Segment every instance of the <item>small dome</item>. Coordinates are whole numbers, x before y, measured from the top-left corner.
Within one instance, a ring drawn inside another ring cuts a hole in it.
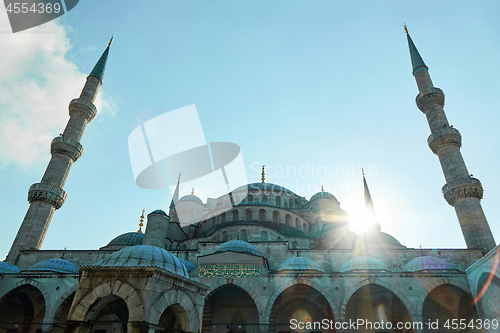
[[[67,260],[58,258],[52,258],[54,259],[49,259],[41,261],[33,265],[28,271],[46,271],[60,273],[69,273],[76,274],[80,272],[78,266]]]
[[[313,201],[319,199],[332,199],[337,201],[337,200],[331,193],[322,191],[315,194],[311,197],[309,201]]]
[[[187,270],[189,272],[191,272],[195,267],[195,265],[189,261],[185,259],[182,258],[178,258]]]
[[[308,258],[302,257],[293,257],[284,261],[280,264],[276,270],[278,271],[293,270],[312,270],[322,272],[324,272],[318,264],[312,260]]]
[[[148,214],[148,215],[153,214],[159,214],[167,216],[167,215],[163,210],[159,209],[155,210]]]
[[[179,201],[194,201],[202,205],[203,205],[203,203],[201,199],[195,195],[193,194],[189,194],[191,195],[186,195],[180,198]]]
[[[120,235],[116,237],[112,240],[109,242],[107,246],[114,245],[130,245],[132,246],[137,245],[141,245],[144,237],[144,234],[139,232],[129,232]]]
[[[128,247],[114,253],[107,258],[94,264],[94,266],[132,267],[158,267],[177,274],[184,277],[189,278],[188,272],[180,260],[175,256],[166,250],[161,248],[147,245],[137,245],[135,246]]]
[[[379,260],[371,257],[363,256],[357,256],[359,257],[354,257],[348,260],[340,266],[340,272],[344,272],[361,270],[365,271],[366,270],[388,270],[387,266]]]
[[[250,254],[258,256],[262,256],[262,254],[258,251],[256,247],[249,243],[245,241],[241,240],[231,240],[222,244],[217,248],[216,252],[229,252],[227,251],[233,252]]]
[[[410,261],[403,267],[403,271],[412,272],[427,270],[437,270],[442,271],[446,270],[457,269],[450,263],[443,259],[431,256],[422,256],[414,259]]]
[[[5,261],[0,261],[0,274],[15,274],[20,272],[21,270],[15,265]]]

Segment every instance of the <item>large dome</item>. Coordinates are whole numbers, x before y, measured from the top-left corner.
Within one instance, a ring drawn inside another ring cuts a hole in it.
[[[422,256],[414,259],[409,262],[404,266],[403,271],[414,272],[426,270],[436,270],[440,271],[456,269],[452,264],[443,259],[431,256]]]
[[[301,270],[312,270],[322,272],[324,272],[318,264],[312,260],[308,258],[302,257],[293,257],[284,261],[280,264],[276,270],[278,271]]]
[[[250,254],[258,256],[262,256],[262,254],[258,251],[256,247],[249,243],[245,241],[241,240],[231,240],[222,244],[217,248],[216,252],[233,252]]]
[[[65,273],[76,274],[80,272],[78,266],[67,260],[58,258],[52,258],[54,259],[49,259],[41,261],[33,265],[28,271],[44,271],[60,273]]]
[[[141,245],[144,237],[144,234],[139,232],[129,232],[120,235],[116,237],[112,240],[109,242],[107,246],[114,245],[128,245],[132,246],[137,245]]]
[[[20,272],[21,270],[15,265],[5,261],[1,261],[0,264],[0,274],[15,274]]]
[[[236,192],[244,190],[266,190],[274,192],[278,192],[287,193],[295,195],[295,193],[288,189],[279,185],[274,184],[270,183],[250,183],[252,184],[243,185],[239,187],[232,191],[232,192]]]
[[[94,266],[132,267],[158,267],[177,274],[184,277],[189,278],[188,271],[178,258],[166,250],[161,248],[148,245],[138,245],[134,246],[128,247],[114,253],[107,258],[94,264]]]
[[[350,271],[367,270],[388,270],[387,266],[379,260],[371,257],[363,256],[357,256],[359,257],[354,257],[348,260],[340,266],[340,271],[342,273]]]

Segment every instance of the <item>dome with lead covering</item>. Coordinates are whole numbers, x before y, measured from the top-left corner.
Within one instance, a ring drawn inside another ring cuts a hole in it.
[[[412,272],[427,270],[443,271],[457,269],[449,262],[443,259],[431,256],[422,256],[411,260],[403,267],[403,271]]]
[[[155,210],[148,214],[148,215],[153,214],[159,214],[167,216],[167,215],[163,210],[159,209]]]
[[[197,196],[193,194],[189,194],[191,195],[186,195],[180,198],[179,201],[193,201],[198,203],[202,205],[203,205],[203,201]]]
[[[116,237],[112,240],[109,242],[107,246],[114,245],[128,245],[132,246],[137,245],[141,245],[144,237],[144,234],[140,232],[129,232],[120,235]]]
[[[20,272],[21,270],[15,265],[5,261],[0,261],[0,274],[15,274]]]
[[[262,256],[262,255],[255,246],[245,241],[241,240],[231,240],[229,241],[224,243],[219,246],[216,251],[217,253],[226,252],[233,252],[250,254],[258,256]]]
[[[168,251],[161,248],[148,245],[137,245],[135,246],[128,247],[114,253],[107,258],[93,265],[102,267],[106,266],[119,267],[158,267],[174,273],[184,277],[189,278],[187,269],[179,259]]]
[[[310,270],[315,271],[324,272],[318,264],[312,260],[308,258],[302,257],[293,257],[284,261],[280,264],[276,270],[279,271],[302,270]]]
[[[184,265],[188,272],[191,272],[195,267],[195,265],[189,261],[185,259],[181,258],[178,258],[182,263]]]
[[[54,259],[49,259],[38,262],[31,267],[28,271],[41,271],[50,272],[63,273],[76,274],[80,272],[78,266],[67,260],[58,258],[52,258]]]
[[[309,201],[312,201],[320,199],[328,199],[337,200],[331,193],[323,191],[322,191],[315,194],[311,197]]]
[[[342,264],[340,268],[340,272],[356,271],[361,270],[363,271],[368,270],[388,270],[388,267],[378,259],[366,256],[357,256],[359,257],[354,257],[348,260]]]

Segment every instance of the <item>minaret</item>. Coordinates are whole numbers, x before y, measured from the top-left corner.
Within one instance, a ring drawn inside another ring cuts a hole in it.
[[[28,192],[28,199],[30,206],[28,210],[6,259],[10,263],[16,264],[21,250],[40,249],[54,211],[64,204],[66,197],[66,193],[63,188],[72,164],[82,155],[83,148],[80,142],[86,126],[96,115],[97,110],[93,103],[101,85],[109,51],[113,39],[112,37],[107,47],[88,77],[79,98],[73,99],[69,104],[69,112],[70,118],[63,133],[51,141],[51,159],[40,183],[32,184]]]
[[[379,223],[376,222],[375,218],[375,214],[373,201],[368,187],[363,168],[362,169],[363,183],[364,187],[365,209],[367,212],[369,216],[370,220],[370,229],[380,231],[381,228]]]
[[[472,177],[468,171],[460,151],[462,138],[458,130],[450,126],[443,109],[444,103],[444,94],[441,89],[434,87],[428,72],[428,69],[417,50],[405,26],[410,53],[414,76],[419,90],[416,100],[417,107],[426,115],[431,133],[428,139],[428,144],[430,148],[439,158],[446,182],[442,189],[443,194],[447,202],[454,207],[468,248],[489,251],[496,246],[493,236],[480,203],[483,195],[483,189],[479,180]]]
[[[179,200],[179,189],[181,173],[179,173],[178,180],[176,186],[171,202],[169,209],[169,216],[172,222],[179,222],[178,214],[177,213],[175,207]]]

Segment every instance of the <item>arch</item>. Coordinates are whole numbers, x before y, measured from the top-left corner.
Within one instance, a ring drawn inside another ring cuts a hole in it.
[[[260,209],[262,210],[259,210],[259,221],[261,222],[265,222],[266,220],[266,211],[264,209]]]
[[[238,210],[233,210],[232,213],[232,221],[235,222],[239,220],[239,217]]]
[[[292,249],[298,249],[298,242],[297,241],[293,241],[292,244]]]
[[[143,304],[139,294],[131,285],[117,279],[116,281],[103,283],[89,292],[75,303],[73,305],[68,318],[73,321],[84,321],[90,308],[98,301],[107,296],[115,296],[123,299],[126,304],[130,314],[129,321],[137,321],[141,320],[143,312],[144,314]]]
[[[158,323],[162,315],[166,309],[174,305],[179,305],[185,313],[188,319],[187,320],[188,327],[183,328],[188,332],[199,332],[199,313],[190,297],[182,290],[174,290],[169,288],[163,291],[152,304],[146,316],[146,321],[152,323]],[[177,306],[177,310],[180,311],[180,310]],[[183,322],[186,322],[185,317]]]
[[[360,282],[354,286],[348,291],[343,300],[341,305],[340,312],[340,320],[345,322],[345,314],[347,305],[349,301],[355,292],[368,285],[373,284],[383,287],[391,292],[396,295],[405,307],[409,314],[411,319],[412,310],[411,303],[405,295],[397,288],[383,281],[378,280],[374,279],[367,279]]]
[[[76,291],[76,290],[70,290],[63,294],[59,299],[58,306],[54,306],[52,313],[50,316],[52,319],[51,323],[58,323],[58,325],[53,327],[52,333],[59,333],[57,332],[63,333],[65,329],[61,327],[63,322],[66,323],[71,306],[72,302],[73,302]],[[46,317],[47,318],[49,314],[47,312]]]
[[[423,285],[424,292],[421,293],[416,303],[417,303],[417,308],[418,313],[422,313],[423,304],[428,295],[433,289],[442,285],[449,284],[464,290],[469,290],[469,286],[463,282],[461,281],[449,279],[434,279],[433,281],[424,286]]]
[[[274,292],[274,293],[269,299],[266,306],[263,316],[263,321],[261,322],[269,323],[273,306],[277,298],[287,289],[296,285],[301,284],[306,285],[311,287],[324,296],[332,312],[335,319],[338,320],[339,316],[339,312],[337,307],[331,294],[317,283],[311,280],[307,279],[296,279],[288,282],[284,284]]]
[[[291,226],[291,218],[290,214],[286,214],[285,217],[285,223],[287,226]]]
[[[276,199],[276,206],[279,207],[281,206],[281,198],[280,196],[276,196],[275,201]]]
[[[223,231],[222,234],[222,240],[223,242],[227,242],[228,240],[228,235],[227,231]]]
[[[226,221],[226,213],[222,213],[220,216],[220,219],[221,223],[225,223]]]
[[[247,197],[247,201],[250,202],[254,201],[253,200],[253,195],[248,195]]]
[[[267,203],[268,199],[268,198],[264,193],[262,196],[262,201],[263,203]]]
[[[247,209],[245,212],[246,221],[252,221],[252,211],[251,209]]]
[[[301,230],[300,219],[298,218],[295,219],[296,229]]]
[[[246,230],[244,229],[240,231],[239,234],[240,237],[238,238],[245,241],[248,240],[248,235]]]
[[[280,215],[278,211],[273,211],[273,222],[276,223],[280,223]]]
[[[289,198],[289,208],[294,208],[293,201],[293,199],[291,198]]]
[[[0,291],[0,300],[9,293],[15,289],[24,285],[30,285],[38,289],[42,294],[45,300],[45,302],[46,308],[50,308],[52,305],[50,294],[44,286],[35,280],[28,279],[24,279],[24,280],[19,281],[10,286],[10,288],[6,288]]]
[[[476,303],[480,317],[484,320],[487,319],[491,320],[496,319],[500,320],[500,279],[496,276],[489,272],[483,272],[479,278],[478,282]]]
[[[309,229],[307,224],[304,222],[302,226],[302,231],[306,234],[310,233],[309,232]]]

